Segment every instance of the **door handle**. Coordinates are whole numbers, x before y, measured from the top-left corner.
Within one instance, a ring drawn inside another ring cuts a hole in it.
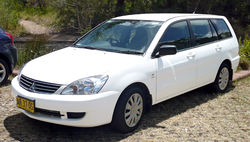
[[[194,58],[196,54],[194,52],[190,52],[189,54],[188,52],[187,58],[189,59],[193,59]]]
[[[218,46],[214,49],[218,52],[221,51],[222,47],[220,46]]]

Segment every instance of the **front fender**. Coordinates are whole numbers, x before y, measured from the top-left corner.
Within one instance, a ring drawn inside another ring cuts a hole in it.
[[[156,78],[155,74],[151,75],[153,74],[151,73],[133,72],[131,73],[125,74],[121,77],[113,77],[109,78],[108,82],[107,83],[101,91],[102,92],[111,91],[116,91],[120,92],[120,94],[129,86],[134,83],[142,83],[146,85],[149,91],[149,92],[152,96],[152,99],[153,105],[156,99]]]

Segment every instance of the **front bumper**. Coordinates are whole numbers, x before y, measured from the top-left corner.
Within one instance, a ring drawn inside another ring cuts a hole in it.
[[[52,123],[70,126],[83,127],[92,127],[107,124],[111,122],[115,106],[120,94],[119,92],[111,91],[93,95],[66,95],[50,94],[52,95],[44,94],[39,94],[27,91],[20,86],[16,76],[12,81],[12,93],[14,97],[19,96],[32,100],[35,100],[35,107],[41,109],[52,111],[58,111],[63,116],[59,117],[56,117],[48,115],[37,113],[31,113],[24,110],[20,109],[24,114],[34,119]],[[75,112],[73,113],[81,112],[85,113],[84,117],[76,119],[72,119],[67,117],[67,112]]]

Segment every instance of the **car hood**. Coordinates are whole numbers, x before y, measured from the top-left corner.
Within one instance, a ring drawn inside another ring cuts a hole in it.
[[[51,53],[40,57],[33,60],[26,64],[21,73],[26,76],[36,80],[60,84],[67,84],[71,83],[76,80],[91,76],[98,75],[109,75],[113,72],[118,72],[132,64],[136,64],[136,61],[142,60],[143,56],[138,55],[124,54],[95,50],[85,49],[81,48],[69,47]]]

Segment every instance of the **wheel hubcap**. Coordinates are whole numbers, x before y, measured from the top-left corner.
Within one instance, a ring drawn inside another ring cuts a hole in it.
[[[222,69],[219,76],[219,88],[222,90],[224,90],[227,86],[229,79],[229,72],[227,68],[226,67],[222,68]]]
[[[0,81],[1,83],[4,79],[6,75],[6,70],[3,64],[1,62],[0,64]]]
[[[143,100],[140,94],[136,93],[132,95],[127,102],[125,109],[125,119],[127,126],[132,127],[136,126],[136,125],[139,121],[141,117],[143,109]]]

